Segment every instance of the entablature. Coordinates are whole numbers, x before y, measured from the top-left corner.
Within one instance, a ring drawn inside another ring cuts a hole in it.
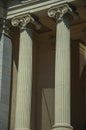
[[[50,8],[54,6],[57,6],[61,4],[71,3],[75,1],[76,0],[49,0],[45,1],[41,0],[43,1],[39,0],[40,1],[37,0],[37,4],[35,1],[35,5],[33,1],[33,4],[30,4],[29,0],[28,2],[18,4],[13,6],[9,6],[7,12],[7,19],[13,18],[13,17],[24,14],[29,13],[34,13],[35,14],[40,12],[40,16],[42,11],[43,12],[44,12]],[[47,14],[46,12],[45,15]]]
[[[58,7],[56,6],[67,4],[71,5],[75,7],[78,14],[78,19],[74,20],[74,18],[71,22],[71,36],[73,40],[79,39],[79,38],[83,40],[85,40],[86,39],[85,37],[86,31],[85,27],[86,29],[86,15],[85,17],[86,11],[86,1],[84,0],[46,0],[48,1],[42,0],[35,0],[37,1],[32,0],[32,2],[28,0],[23,0],[23,1],[19,3],[12,6],[10,5],[7,10],[7,20],[10,20],[14,18],[15,17],[21,17],[23,15],[31,14],[31,16],[35,16],[37,21],[41,25],[41,29],[39,30],[35,30],[38,34],[42,35],[44,33],[49,33],[49,34],[54,36],[55,38],[56,24],[56,23],[54,19],[50,19],[48,16],[48,10],[53,7]]]

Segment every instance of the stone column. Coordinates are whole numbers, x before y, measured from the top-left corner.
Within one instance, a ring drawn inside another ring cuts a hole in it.
[[[0,41],[0,130],[8,130],[9,120],[9,112],[10,104],[9,106],[10,102],[10,93],[11,77],[11,71],[12,55],[12,44],[10,36],[8,34],[8,26],[7,28],[8,24],[6,27],[7,20],[5,23],[3,21],[3,25],[5,25],[2,30],[3,30],[1,34]]]
[[[72,11],[68,5],[64,5],[56,8],[53,8],[49,10],[48,15],[51,17],[55,17],[56,19],[56,47],[55,70],[55,123],[53,127],[53,129],[58,130],[71,130],[72,128],[72,127],[70,123],[70,36],[69,19],[69,15],[68,13]]]
[[[17,19],[18,18],[14,18],[12,21],[12,25],[14,26],[18,26],[19,24],[20,28],[20,39],[19,56],[19,60],[18,73],[17,90],[16,105],[16,109],[15,126],[15,130],[30,130],[30,123],[31,107],[31,97],[32,81],[32,32],[30,28],[27,28],[27,24],[32,20],[30,16],[28,15],[22,18],[23,17],[21,17]]]

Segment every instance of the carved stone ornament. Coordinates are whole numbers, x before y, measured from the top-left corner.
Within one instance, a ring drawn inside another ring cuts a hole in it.
[[[68,4],[64,4],[66,5],[62,5],[50,8],[48,11],[48,16],[52,18],[54,17],[58,18],[58,21],[61,20],[64,15],[68,13],[71,14],[72,13],[72,9],[70,8]]]
[[[27,24],[31,22],[32,24],[34,21],[34,19],[32,18],[30,14],[29,14],[22,16],[14,17],[11,21],[12,26],[16,27],[19,26],[21,28],[25,28]]]

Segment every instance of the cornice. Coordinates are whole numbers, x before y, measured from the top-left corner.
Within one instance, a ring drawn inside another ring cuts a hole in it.
[[[40,2],[42,3],[37,3],[33,5],[29,5],[29,3],[28,2],[23,4],[17,4],[19,5],[9,7],[7,11],[7,19],[10,19],[16,16],[22,15],[23,13],[23,15],[29,13],[35,13],[40,11],[47,10],[52,7],[55,6],[62,4],[73,2],[76,0],[47,0],[49,1]],[[46,14],[47,16],[47,13]]]

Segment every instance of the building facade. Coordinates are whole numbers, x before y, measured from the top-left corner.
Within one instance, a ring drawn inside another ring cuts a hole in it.
[[[4,1],[6,0],[0,2],[0,23],[1,27],[0,36],[0,100],[0,130],[56,130],[85,130],[86,128],[86,87],[85,89],[86,83],[86,0],[14,0]]]

